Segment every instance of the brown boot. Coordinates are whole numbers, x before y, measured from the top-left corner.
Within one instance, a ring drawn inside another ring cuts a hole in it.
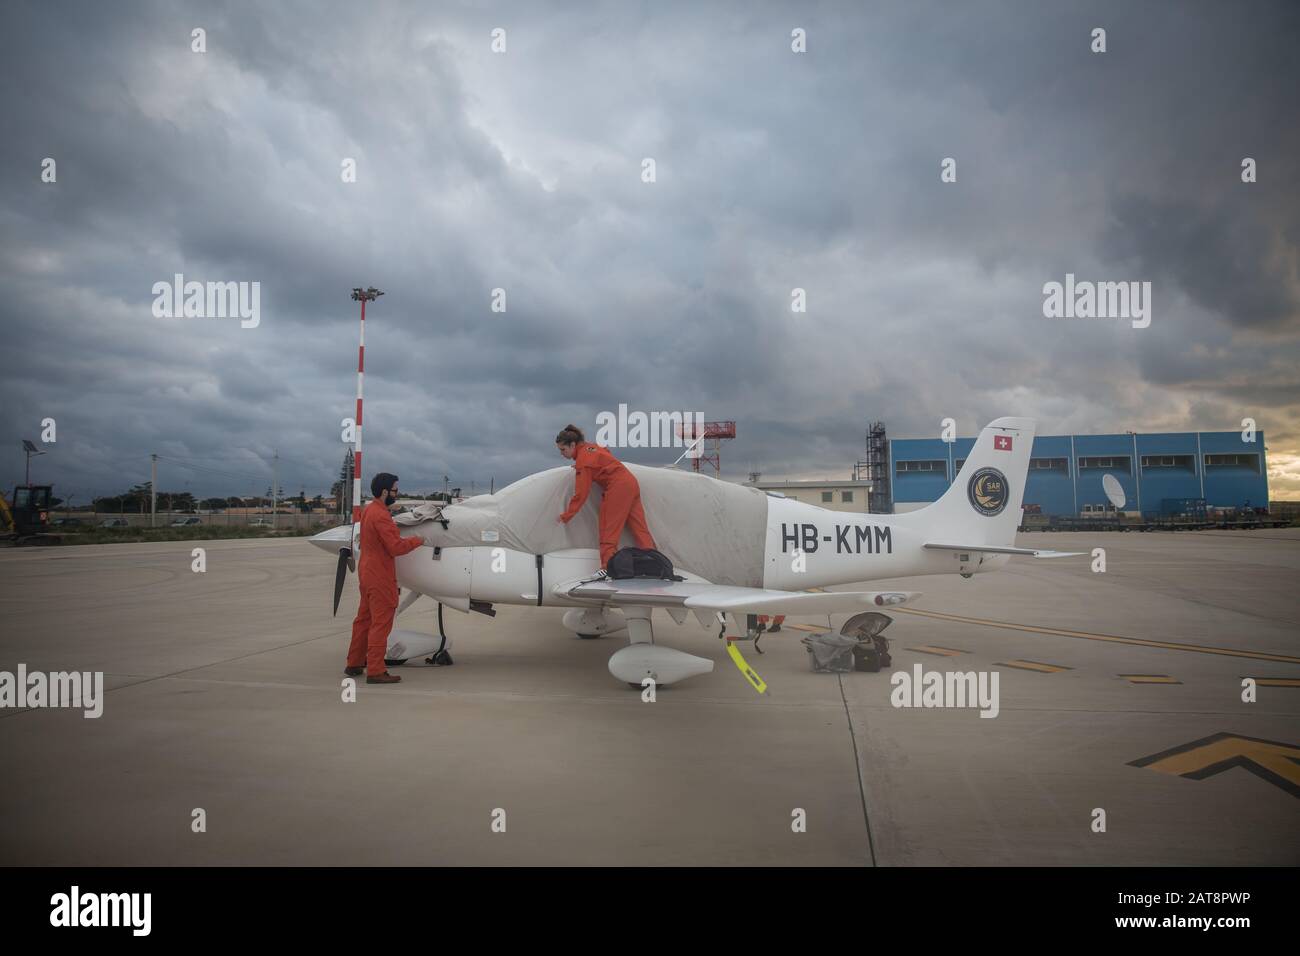
[[[365,672],[365,666],[347,666],[344,672],[345,676],[352,677],[359,676]]]
[[[386,671],[378,676],[367,676],[367,684],[394,684],[399,682],[403,679],[399,676],[393,675]]]

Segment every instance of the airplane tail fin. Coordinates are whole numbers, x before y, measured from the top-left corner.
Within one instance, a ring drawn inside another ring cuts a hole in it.
[[[922,509],[895,518],[923,530],[929,542],[950,542],[973,548],[981,544],[1005,547],[1014,547],[1036,425],[1035,421],[1027,418],[1005,417],[993,421],[983,429],[951,486],[936,502]]]

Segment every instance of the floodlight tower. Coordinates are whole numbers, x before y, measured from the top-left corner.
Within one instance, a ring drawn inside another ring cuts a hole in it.
[[[688,440],[698,440],[701,444],[693,458],[693,467],[696,472],[701,471],[701,462],[712,463],[716,477],[720,478],[720,459],[721,441],[736,438],[736,421],[731,421],[702,422],[702,430],[697,434],[694,422],[687,422],[680,426],[682,437]]]
[[[30,487],[30,461],[33,456],[46,454],[45,452],[38,449],[32,441],[23,438],[23,446],[26,457],[25,485]]]
[[[384,293],[372,286],[367,289],[353,288],[351,295],[352,300],[361,302],[360,335],[358,366],[356,410],[354,437],[352,522],[355,526],[360,521],[361,513],[362,406],[363,400],[364,338],[364,328],[366,305],[367,301],[374,301]]]

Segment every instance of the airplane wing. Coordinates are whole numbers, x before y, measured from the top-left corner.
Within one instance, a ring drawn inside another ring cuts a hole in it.
[[[711,584],[704,582],[678,582],[641,578],[559,585],[555,591],[576,599],[599,601],[618,606],[643,606],[685,610],[797,615],[802,614],[828,614],[860,611],[868,607],[895,606],[906,603],[920,596],[920,592],[798,592]]]
[[[1081,555],[1085,552],[1066,552],[1050,550],[1042,550],[986,545],[974,545],[928,542],[923,545],[924,549],[983,553],[1031,556],[1035,558],[1055,558]]]

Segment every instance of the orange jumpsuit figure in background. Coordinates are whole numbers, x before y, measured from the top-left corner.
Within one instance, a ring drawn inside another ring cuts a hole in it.
[[[584,505],[593,482],[604,490],[599,512],[599,544],[601,565],[604,569],[618,548],[621,534],[625,526],[632,532],[637,547],[656,550],[656,544],[648,528],[641,502],[639,485],[634,475],[604,447],[586,442],[582,432],[573,425],[568,425],[557,437],[557,446],[564,457],[573,460],[576,471],[575,493],[566,510],[558,519],[567,524]]]
[[[421,537],[402,538],[390,512],[388,501],[397,497],[396,477],[384,474],[375,479],[392,477],[392,485],[382,490],[362,511],[359,538],[360,557],[357,565],[361,596],[358,612],[353,624],[352,637],[347,659],[347,673],[356,677],[365,665],[368,683],[396,683],[401,677],[388,674],[384,663],[387,642],[398,604],[398,591],[394,559],[418,548],[425,543]]]

